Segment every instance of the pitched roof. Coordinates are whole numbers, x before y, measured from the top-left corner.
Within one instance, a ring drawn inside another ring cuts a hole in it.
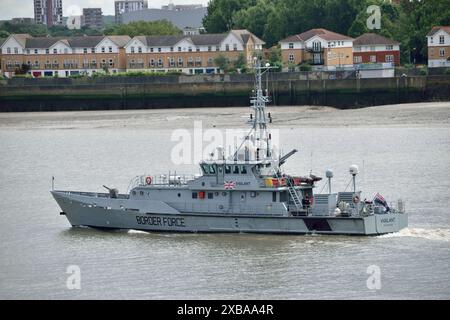
[[[243,41],[246,45],[250,38],[252,38],[252,39],[255,44],[259,44],[262,45],[266,43],[249,31],[245,29],[240,29],[242,30],[232,30],[231,32],[239,36]]]
[[[180,41],[188,37],[180,35],[171,35],[169,36],[142,36],[138,38],[146,45],[149,46],[172,46],[179,42]]]
[[[34,37],[26,40],[26,43],[25,48],[48,48],[64,38],[58,37],[52,38],[54,37]]]
[[[200,34],[202,35],[197,35],[189,36],[189,37],[195,45],[218,45],[226,38],[227,34]]]
[[[71,47],[76,48],[92,48],[97,46],[104,38],[104,36],[75,36],[77,37],[73,37],[67,38],[67,39]]]
[[[396,41],[382,36],[377,34],[371,33],[367,33],[362,35],[355,39],[354,44],[354,45],[358,46],[365,45],[399,45],[400,43]]]
[[[431,31],[427,34],[427,37],[433,36],[435,34],[439,31],[442,30],[446,32],[446,33],[450,35],[450,26],[436,26],[434,27],[433,27]]]
[[[0,38],[0,47],[6,40],[6,38]]]
[[[116,36],[112,35],[114,36],[107,36],[110,40],[114,42],[118,47],[123,47],[132,39],[127,35],[120,35]]]
[[[12,34],[11,36],[15,38],[19,43],[22,47],[25,47],[26,41],[27,39],[32,38],[32,36],[28,34]]]
[[[280,41],[281,42],[303,42],[308,40],[316,36],[318,36],[323,39],[327,41],[344,40],[353,40],[353,38],[340,34],[321,28],[317,29],[312,29],[297,35],[291,36],[285,39]]]

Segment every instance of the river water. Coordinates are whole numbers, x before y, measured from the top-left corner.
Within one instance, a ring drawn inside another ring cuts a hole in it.
[[[361,171],[357,183],[368,199],[378,192],[393,200],[402,198],[410,215],[409,228],[395,234],[376,237],[246,235],[165,234],[134,231],[100,231],[87,228],[72,229],[50,195],[51,177],[55,175],[55,188],[65,190],[102,191],[102,185],[115,186],[125,193],[130,179],[139,174],[177,172],[198,173],[196,164],[173,165],[172,154],[174,143],[171,139],[174,129],[194,127],[193,120],[202,120],[205,128],[241,126],[243,118],[249,111],[244,108],[221,109],[108,112],[0,114],[0,299],[394,299],[450,299],[450,103],[434,105],[417,105],[373,108],[356,111],[340,111],[328,109],[274,108],[274,127],[280,130],[281,143],[286,151],[296,148],[301,151],[287,162],[286,169],[290,173],[323,175],[327,168],[334,169],[333,189],[344,189],[349,181],[348,166],[357,163]],[[80,269],[81,290],[70,290],[67,286],[69,266],[76,266]],[[379,289],[369,289],[367,283],[371,266],[380,269]],[[319,183],[317,192],[324,184]]]

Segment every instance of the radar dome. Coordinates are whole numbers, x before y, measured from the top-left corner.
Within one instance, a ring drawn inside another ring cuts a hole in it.
[[[334,174],[332,170],[330,169],[329,168],[326,172],[326,177],[329,178],[333,178]]]
[[[355,175],[357,175],[359,173],[359,169],[357,165],[353,165],[351,166],[350,166],[349,170],[350,174]]]

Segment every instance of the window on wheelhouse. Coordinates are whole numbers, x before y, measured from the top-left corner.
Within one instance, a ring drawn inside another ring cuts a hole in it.
[[[234,166],[233,174],[234,174],[238,175],[240,171],[239,170],[239,166]]]
[[[215,165],[210,165],[209,167],[209,171],[211,175],[215,175],[217,171],[217,165],[213,164]]]
[[[247,167],[243,165],[240,170],[241,174],[247,174]]]
[[[225,168],[225,174],[231,174],[232,172],[232,166],[228,165],[226,165]]]

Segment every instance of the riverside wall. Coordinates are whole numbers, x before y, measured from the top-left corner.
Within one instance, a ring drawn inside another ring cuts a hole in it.
[[[24,78],[16,78],[0,81],[0,112],[45,111],[102,110],[168,108],[213,107],[248,106],[254,83],[254,77],[250,74],[236,74],[234,75],[203,75],[187,76],[183,75],[151,76],[118,76],[91,78],[44,78],[40,79]],[[355,108],[379,105],[450,100],[450,75],[402,77],[375,79],[339,79],[335,80],[305,79],[304,75],[295,73],[276,73],[268,75],[264,81],[269,90],[273,105],[302,105],[329,106],[339,108]]]

